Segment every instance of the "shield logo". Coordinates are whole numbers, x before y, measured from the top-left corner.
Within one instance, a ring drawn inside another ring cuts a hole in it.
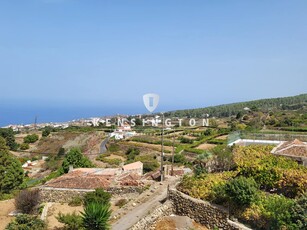
[[[145,106],[150,113],[151,113],[157,108],[159,101],[159,96],[158,94],[151,93],[143,95],[143,101]]]

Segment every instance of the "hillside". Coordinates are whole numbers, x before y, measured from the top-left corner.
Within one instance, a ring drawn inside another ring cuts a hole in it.
[[[261,111],[266,112],[271,111],[294,110],[299,110],[306,113],[307,105],[307,94],[301,94],[301,95],[286,97],[275,98],[255,100],[251,101],[226,104],[216,106],[212,106],[204,108],[181,110],[172,111],[165,113],[166,116],[185,117],[201,117],[205,114],[210,114],[211,117],[228,117],[233,115],[237,115],[239,112],[243,112],[246,107],[254,111]]]

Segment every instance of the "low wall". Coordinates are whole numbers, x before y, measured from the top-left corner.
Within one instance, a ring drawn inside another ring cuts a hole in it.
[[[168,195],[170,200],[173,202],[173,210],[176,215],[183,216],[187,216],[199,223],[211,229],[216,227],[220,229],[227,230],[250,229],[245,226],[239,223],[233,222],[228,219],[228,212],[223,208],[198,199],[193,198],[175,189],[169,189]]]
[[[148,215],[140,220],[128,230],[145,230],[143,229],[149,230],[153,230],[155,229],[155,225],[158,220],[165,216],[169,216],[169,215],[173,214],[173,209],[172,204],[169,200],[162,205],[157,208]]]
[[[40,194],[40,198],[42,202],[52,202],[65,203],[70,202],[73,197],[78,196],[84,196],[84,194],[90,192],[94,191],[96,190],[78,189],[69,189],[57,188],[45,187],[41,187],[39,188]],[[112,187],[105,190],[113,194],[118,195],[122,195],[130,193],[140,193],[143,191],[141,187]]]

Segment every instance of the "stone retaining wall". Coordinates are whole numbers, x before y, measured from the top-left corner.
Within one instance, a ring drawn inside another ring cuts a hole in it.
[[[40,194],[40,198],[42,202],[51,202],[66,203],[70,202],[73,197],[80,196],[84,196],[84,194],[90,192],[94,191],[96,190],[76,189],[65,189],[57,188],[45,187],[41,187],[39,188]],[[139,187],[113,187],[105,190],[111,193],[118,195],[122,195],[130,193],[141,193],[143,188]]]
[[[158,220],[165,216],[169,216],[169,215],[173,214],[173,209],[172,204],[169,200],[162,205],[160,206],[148,215],[140,220],[128,230],[145,230],[143,229],[149,230],[153,230],[155,229],[155,225]]]
[[[187,216],[199,223],[212,229],[216,227],[220,229],[227,230],[250,229],[245,226],[239,223],[233,222],[228,219],[228,212],[223,207],[217,206],[201,200],[193,198],[175,189],[169,189],[168,195],[173,204],[173,210],[176,215],[183,216]]]

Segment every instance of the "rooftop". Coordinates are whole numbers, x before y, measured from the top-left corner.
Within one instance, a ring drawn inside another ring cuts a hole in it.
[[[129,170],[139,169],[143,167],[143,163],[139,161],[129,164],[125,165],[122,167],[124,171]]]
[[[293,141],[283,142],[273,149],[272,152],[273,154],[289,156],[298,157],[307,157],[307,144],[297,139],[296,139]]]

